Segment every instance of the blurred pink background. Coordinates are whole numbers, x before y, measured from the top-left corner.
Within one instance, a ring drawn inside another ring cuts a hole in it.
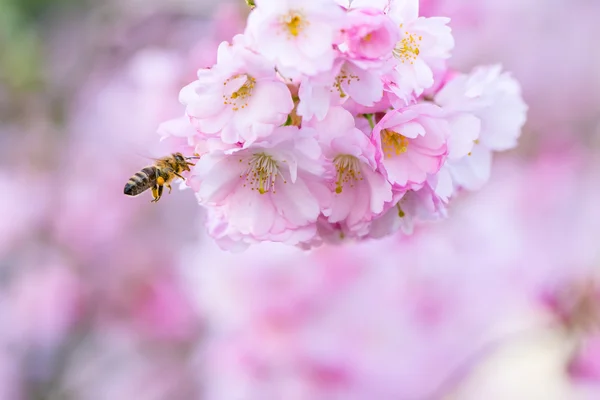
[[[0,225],[0,399],[213,399],[217,400],[324,399],[589,400],[600,398],[600,49],[594,39],[600,36],[598,0],[421,0],[422,14],[450,16],[456,40],[452,67],[468,72],[476,64],[500,63],[520,81],[531,112],[518,150],[496,157],[491,181],[482,192],[463,196],[451,206],[449,220],[419,229],[414,236],[303,251],[281,245],[260,244],[239,255],[224,253],[204,235],[203,214],[190,191],[178,190],[155,205],[149,197],[127,198],[122,193],[124,182],[152,158],[170,151],[155,132],[159,123],[184,113],[178,102],[178,90],[193,79],[196,69],[214,64],[217,45],[243,30],[247,8],[244,1],[176,0],[83,2],[72,0],[5,0],[0,2],[0,171],[3,184]]]

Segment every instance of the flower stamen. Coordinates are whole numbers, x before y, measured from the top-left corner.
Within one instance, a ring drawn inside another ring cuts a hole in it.
[[[356,75],[348,73],[343,67],[340,72],[336,77],[331,91],[332,93],[334,89],[338,91],[340,98],[344,98],[348,95],[344,91],[342,87],[343,84],[349,85],[355,81],[360,81],[360,78]]]
[[[409,141],[406,137],[396,132],[387,129],[383,129],[381,133],[382,150],[386,158],[390,158],[395,155],[397,156],[404,153],[408,152]]]
[[[393,51],[393,55],[404,64],[404,63],[408,62],[413,65],[420,53],[420,43],[422,40],[422,36],[417,36],[405,30],[404,36],[401,41],[397,43]]]
[[[234,112],[249,106],[248,105],[248,101],[252,94],[256,83],[256,79],[249,75],[245,74],[240,74],[227,79],[224,83],[226,90],[222,97],[225,105],[231,105]],[[240,83],[240,79],[244,82],[234,91],[227,95],[227,87],[231,84],[234,88],[235,85]]]
[[[245,172],[240,175],[240,179],[245,177],[247,184],[242,185],[245,187],[250,184],[252,190],[257,190],[260,194],[264,194],[268,192],[276,193],[275,188],[275,184],[278,177],[282,178],[284,184],[287,183],[280,171],[277,162],[269,155],[263,152],[251,155],[253,156],[248,161],[248,167]]]
[[[344,154],[336,156],[333,161],[337,175],[335,192],[338,194],[342,193],[344,184],[348,184],[353,188],[356,181],[363,180],[360,169],[360,161],[355,156]]]
[[[297,37],[306,27],[308,24],[308,22],[300,12],[296,11],[291,11],[286,15],[282,16],[282,24],[284,27],[284,31],[287,31],[288,34],[293,37]]]
[[[398,214],[399,218],[403,218],[407,215],[406,214],[402,208],[400,203],[399,201],[396,205],[396,206],[398,210]]]

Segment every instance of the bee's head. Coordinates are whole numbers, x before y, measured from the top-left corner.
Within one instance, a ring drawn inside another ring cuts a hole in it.
[[[177,152],[178,153],[174,153],[174,159],[175,159],[177,163],[182,164],[186,164],[186,161],[184,157],[181,153]]]

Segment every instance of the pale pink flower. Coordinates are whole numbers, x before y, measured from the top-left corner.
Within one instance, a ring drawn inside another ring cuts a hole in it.
[[[324,155],[332,164],[335,174],[330,183],[330,188],[333,193],[331,206],[322,211],[330,223],[336,223],[345,222],[350,230],[358,228],[383,211],[385,203],[391,201],[392,197],[391,186],[383,175],[377,170],[376,153],[375,146],[362,131],[356,128],[353,116],[341,107],[331,108],[324,121],[311,124],[318,133],[318,139],[322,146]]]
[[[200,203],[211,207],[220,207],[223,216],[234,231],[242,235],[250,235],[258,240],[267,240],[290,231],[306,227],[314,223],[319,215],[322,207],[326,206],[329,199],[329,192],[323,181],[324,168],[320,148],[313,129],[289,126],[277,128],[268,140],[256,142],[248,148],[231,150],[224,152],[214,152],[204,155],[193,169],[191,179],[199,182],[198,198]]]
[[[445,204],[447,204],[452,196],[455,194],[456,188],[450,171],[447,166],[448,160],[436,174],[429,175],[427,179],[427,184],[437,197]]]
[[[238,253],[247,249],[251,245],[255,245],[266,239],[258,238],[251,234],[243,234],[237,227],[230,223],[227,214],[228,207],[210,207],[208,210],[208,216],[206,224],[207,232],[221,249],[234,253]],[[286,230],[276,233],[270,233],[267,241],[281,243],[293,246],[301,246],[306,247],[308,244],[318,240],[316,236],[317,228],[314,224],[310,224],[303,227],[294,229]]]
[[[380,69],[365,69],[348,60],[339,59],[335,64],[332,70],[314,77],[306,77],[301,81],[298,94],[300,101],[298,107],[298,114],[307,119],[314,117],[321,121],[326,116],[330,106],[338,106],[351,99],[356,103],[366,107],[374,106],[377,102],[381,101],[384,93]]]
[[[361,238],[367,234],[369,230],[370,224],[366,223],[355,225],[351,230],[345,222],[340,222],[332,223],[328,221],[328,218],[323,215],[319,217],[319,218],[316,224],[317,233],[318,233],[317,239],[313,243],[309,243],[306,247],[308,249],[319,246],[323,244],[332,244],[337,245],[342,244],[346,241]]]
[[[369,232],[369,237],[376,238],[382,238],[390,235],[400,230],[405,234],[409,235],[413,233],[416,224],[420,222],[440,220],[447,217],[445,204],[427,184],[423,188],[417,191],[410,191],[396,195],[393,204],[383,215],[372,222]]]
[[[449,114],[447,118],[450,126],[450,135],[448,139],[448,160],[458,160],[466,156],[468,156],[480,135],[481,127],[481,120],[473,115],[468,113],[447,113]]]
[[[166,146],[172,148],[174,152],[180,152],[183,154],[194,154],[197,143],[201,143],[205,141],[205,138],[198,134],[190,122],[189,118],[186,116],[182,116],[182,117],[166,121],[160,124],[157,131],[160,137],[160,141],[166,143]]]
[[[469,75],[461,74],[448,81],[433,99],[450,115],[449,119],[454,128],[448,145],[456,150],[449,156],[448,167],[456,184],[469,190],[478,190],[489,178],[491,169],[492,151],[501,151],[509,149],[516,145],[526,118],[527,107],[521,97],[519,84],[507,73],[502,74],[499,66],[477,68]],[[479,119],[479,133],[476,135],[476,123],[472,117]],[[468,139],[473,140],[472,149],[468,145]],[[463,154],[468,150],[466,158]],[[462,144],[458,143],[459,138]]]
[[[241,34],[235,37],[232,46],[224,41],[219,47],[217,64],[212,69],[202,69],[198,71],[198,80],[183,88],[180,94],[180,100],[186,107],[186,112],[199,132],[208,137],[220,137],[224,143],[232,144],[240,142],[248,145],[260,138],[268,136],[276,126],[283,124],[294,106],[290,92],[286,85],[278,79],[272,64],[263,57],[246,48],[246,39]]]
[[[444,202],[448,202],[450,197],[454,194],[455,189],[464,185],[465,181],[468,186],[473,185],[477,186],[481,185],[487,181],[491,168],[491,153],[489,153],[489,163],[485,152],[482,152],[480,148],[475,149],[475,155],[473,155],[473,150],[476,145],[479,135],[481,127],[481,121],[476,117],[471,114],[465,113],[449,113],[447,118],[450,126],[450,136],[448,140],[448,157],[446,162],[437,174],[429,176],[428,183],[434,191]],[[460,174],[465,165],[474,168],[463,172],[469,174],[478,174],[474,176],[466,176]],[[453,174],[456,174],[456,179],[460,182],[454,182]],[[471,160],[462,160],[467,157],[471,157]],[[458,170],[453,167],[457,166]]]
[[[381,80],[381,69],[373,68],[366,69],[351,61],[347,61],[342,63],[339,71],[334,79],[333,92],[342,98],[348,98],[352,99],[357,103],[364,106],[369,107],[373,106],[383,98],[383,83]]]
[[[344,108],[350,112],[354,115],[369,114],[373,114],[381,112],[385,112],[392,108],[391,102],[391,98],[395,96],[389,92],[384,91],[382,99],[371,106],[365,106],[358,103],[351,98],[350,98],[343,104]],[[369,136],[370,134],[370,126],[369,128]]]
[[[343,30],[343,35],[344,41],[339,47],[345,55],[351,59],[359,62],[363,65],[377,65],[377,63],[390,58],[397,42],[400,40],[400,31],[398,26],[385,14],[382,11],[375,8],[361,8],[350,10],[347,14],[347,22]]]
[[[206,230],[209,235],[222,250],[230,251],[235,253],[244,251],[252,244],[256,244],[260,242],[247,235],[242,235],[239,231],[234,229],[229,223],[226,215],[224,215],[224,210],[219,207],[209,207],[207,211]],[[199,188],[199,183],[195,185]]]
[[[391,3],[397,1],[395,0],[337,0],[338,4],[344,7],[349,9],[364,8],[375,8],[384,11],[388,11]],[[418,1],[410,0],[412,2],[416,2],[418,8]]]
[[[395,70],[388,75],[387,88],[407,103],[415,96],[421,95],[423,91],[434,84],[434,70],[440,69],[444,64],[454,46],[454,40],[451,33],[451,29],[447,26],[449,19],[440,17],[426,18],[418,16],[418,1],[391,1],[386,8],[387,13],[400,28],[401,36],[393,51],[395,59]]]
[[[176,152],[180,152],[185,155],[193,155],[200,156],[214,150],[225,150],[238,147],[240,146],[225,143],[219,138],[211,137],[207,137],[201,134],[195,129],[187,116],[182,117],[166,121],[159,125],[157,132],[161,137],[160,141],[165,143],[166,152],[171,153]]]
[[[326,116],[331,106],[336,106],[344,103],[347,97],[341,86],[338,91],[334,84],[337,74],[333,71],[327,71],[311,77],[305,77],[301,79],[298,92],[299,101],[297,109],[298,115],[303,117],[303,119],[308,120],[315,118],[322,121]]]
[[[432,104],[423,103],[407,107],[401,110],[389,111],[374,128],[371,141],[376,144],[378,151],[377,155],[379,164],[390,182],[397,188],[418,188],[427,179],[427,175],[438,173],[448,153],[447,142],[450,132],[449,123],[443,118],[442,109]]]
[[[487,148],[496,151],[503,151],[515,147],[526,119],[527,107],[522,98],[519,84],[508,72],[501,73],[501,66],[495,66],[478,67],[469,74],[461,74],[448,81],[435,97],[435,102],[450,112],[463,112],[472,113],[481,120],[481,133],[478,141]]]
[[[289,0],[257,0],[255,9],[249,15],[246,33],[253,38],[256,49],[268,59],[273,62],[281,73],[288,78],[295,78],[301,75],[312,75],[329,70],[332,66],[337,53],[333,46],[338,36],[338,31],[341,27],[344,15],[343,10],[331,0],[307,0],[300,2]]]
[[[465,189],[473,191],[481,189],[488,181],[491,175],[493,152],[481,144],[474,144],[467,157],[456,160],[448,160],[447,165],[453,180],[456,185]]]

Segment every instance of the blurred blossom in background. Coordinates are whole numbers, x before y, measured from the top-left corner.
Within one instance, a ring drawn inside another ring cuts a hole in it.
[[[0,399],[214,399],[218,400],[329,399],[584,400],[600,398],[600,51],[593,38],[600,37],[600,3],[593,0],[422,0],[422,14],[449,16],[457,43],[451,66],[468,72],[475,64],[500,63],[519,80],[531,112],[518,149],[496,158],[490,183],[479,193],[462,196],[451,208],[449,220],[420,228],[412,237],[393,237],[366,243],[323,247],[307,253],[284,245],[260,244],[239,255],[223,252],[205,236],[201,210],[191,192],[177,190],[158,204],[150,204],[149,197],[125,198],[122,185],[152,157],[164,156],[176,144],[160,140],[156,130],[160,122],[182,115],[178,91],[195,77],[196,69],[214,64],[218,44],[243,30],[248,9],[244,1],[178,0],[133,1],[0,0],[0,177],[3,183],[0,225]]]

